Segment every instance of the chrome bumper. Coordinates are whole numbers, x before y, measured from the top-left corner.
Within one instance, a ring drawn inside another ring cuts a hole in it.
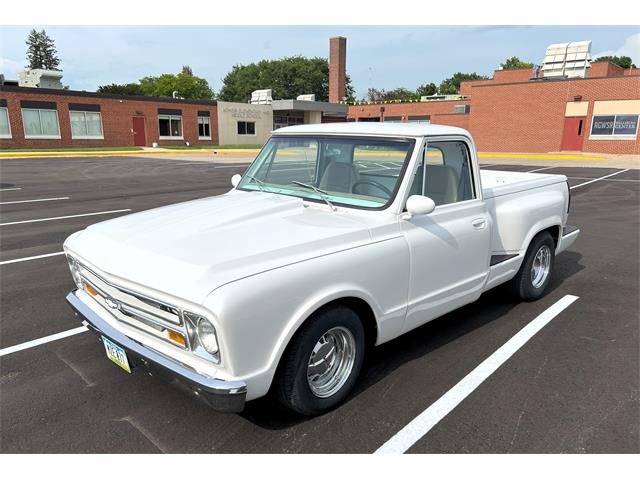
[[[226,412],[238,412],[243,410],[245,402],[247,389],[245,383],[240,381],[229,381],[213,378],[200,374],[189,368],[131,339],[115,329],[98,315],[79,298],[74,290],[67,295],[66,300],[85,326],[95,333],[107,338],[121,347],[126,351],[130,363],[134,370],[140,369],[158,376],[192,394],[216,410]]]

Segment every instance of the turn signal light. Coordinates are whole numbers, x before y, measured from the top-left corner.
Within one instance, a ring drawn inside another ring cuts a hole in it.
[[[85,290],[91,295],[95,297],[98,293],[92,286],[87,283],[85,283]]]
[[[184,347],[186,347],[186,341],[185,337],[181,334],[170,330],[168,330],[168,338],[172,341]]]

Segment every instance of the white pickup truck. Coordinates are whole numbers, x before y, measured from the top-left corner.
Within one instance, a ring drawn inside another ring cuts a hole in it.
[[[290,126],[276,131],[243,176],[235,175],[228,193],[123,216],[91,226],[68,237],[64,247],[77,289],[66,298],[85,325],[98,334],[109,358],[130,373],[133,369],[161,375],[221,411],[241,411],[247,401],[272,393],[287,406],[307,416],[321,413],[342,402],[356,383],[366,351],[477,299],[483,292],[507,281],[518,298],[531,301],[542,296],[551,276],[556,255],[571,246],[580,231],[566,224],[571,199],[566,176],[480,170],[474,143],[468,131],[448,126],[356,123]]]

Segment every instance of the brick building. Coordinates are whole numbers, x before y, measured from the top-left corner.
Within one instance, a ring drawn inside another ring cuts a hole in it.
[[[103,94],[55,89],[31,88],[5,85],[0,87],[0,148],[48,148],[121,146],[182,145],[187,143],[191,145],[218,144],[217,102],[213,101],[195,101],[176,99]]]
[[[640,154],[640,142],[638,138],[638,118],[640,114],[640,69],[623,69],[609,62],[596,62],[591,65],[586,78],[555,79],[533,78],[531,69],[495,71],[492,79],[461,83],[460,95],[453,99],[431,99],[427,101],[355,104],[349,107],[348,121],[427,122],[461,127],[471,131],[479,150],[490,152],[535,152],[578,151],[619,154]]]

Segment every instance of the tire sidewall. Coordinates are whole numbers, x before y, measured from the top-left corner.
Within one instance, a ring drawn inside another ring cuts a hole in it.
[[[547,232],[543,232],[534,238],[529,248],[520,274],[519,289],[519,293],[522,298],[526,300],[534,300],[542,297],[549,283],[554,270],[555,262],[555,246],[552,236]],[[536,255],[540,249],[544,245],[548,246],[551,254],[549,271],[543,284],[539,288],[534,287],[531,278],[531,271]]]
[[[340,404],[349,394],[356,382],[364,360],[365,338],[363,326],[358,316],[351,309],[340,306],[323,311],[318,313],[306,329],[301,333],[302,337],[298,339],[298,348],[296,353],[297,364],[292,386],[296,400],[296,410],[304,414],[311,415],[324,412]],[[342,327],[348,329],[355,339],[356,349],[354,364],[347,380],[337,392],[331,396],[324,398],[318,397],[312,392],[307,379],[307,366],[314,347],[318,340],[328,331],[335,327]]]

